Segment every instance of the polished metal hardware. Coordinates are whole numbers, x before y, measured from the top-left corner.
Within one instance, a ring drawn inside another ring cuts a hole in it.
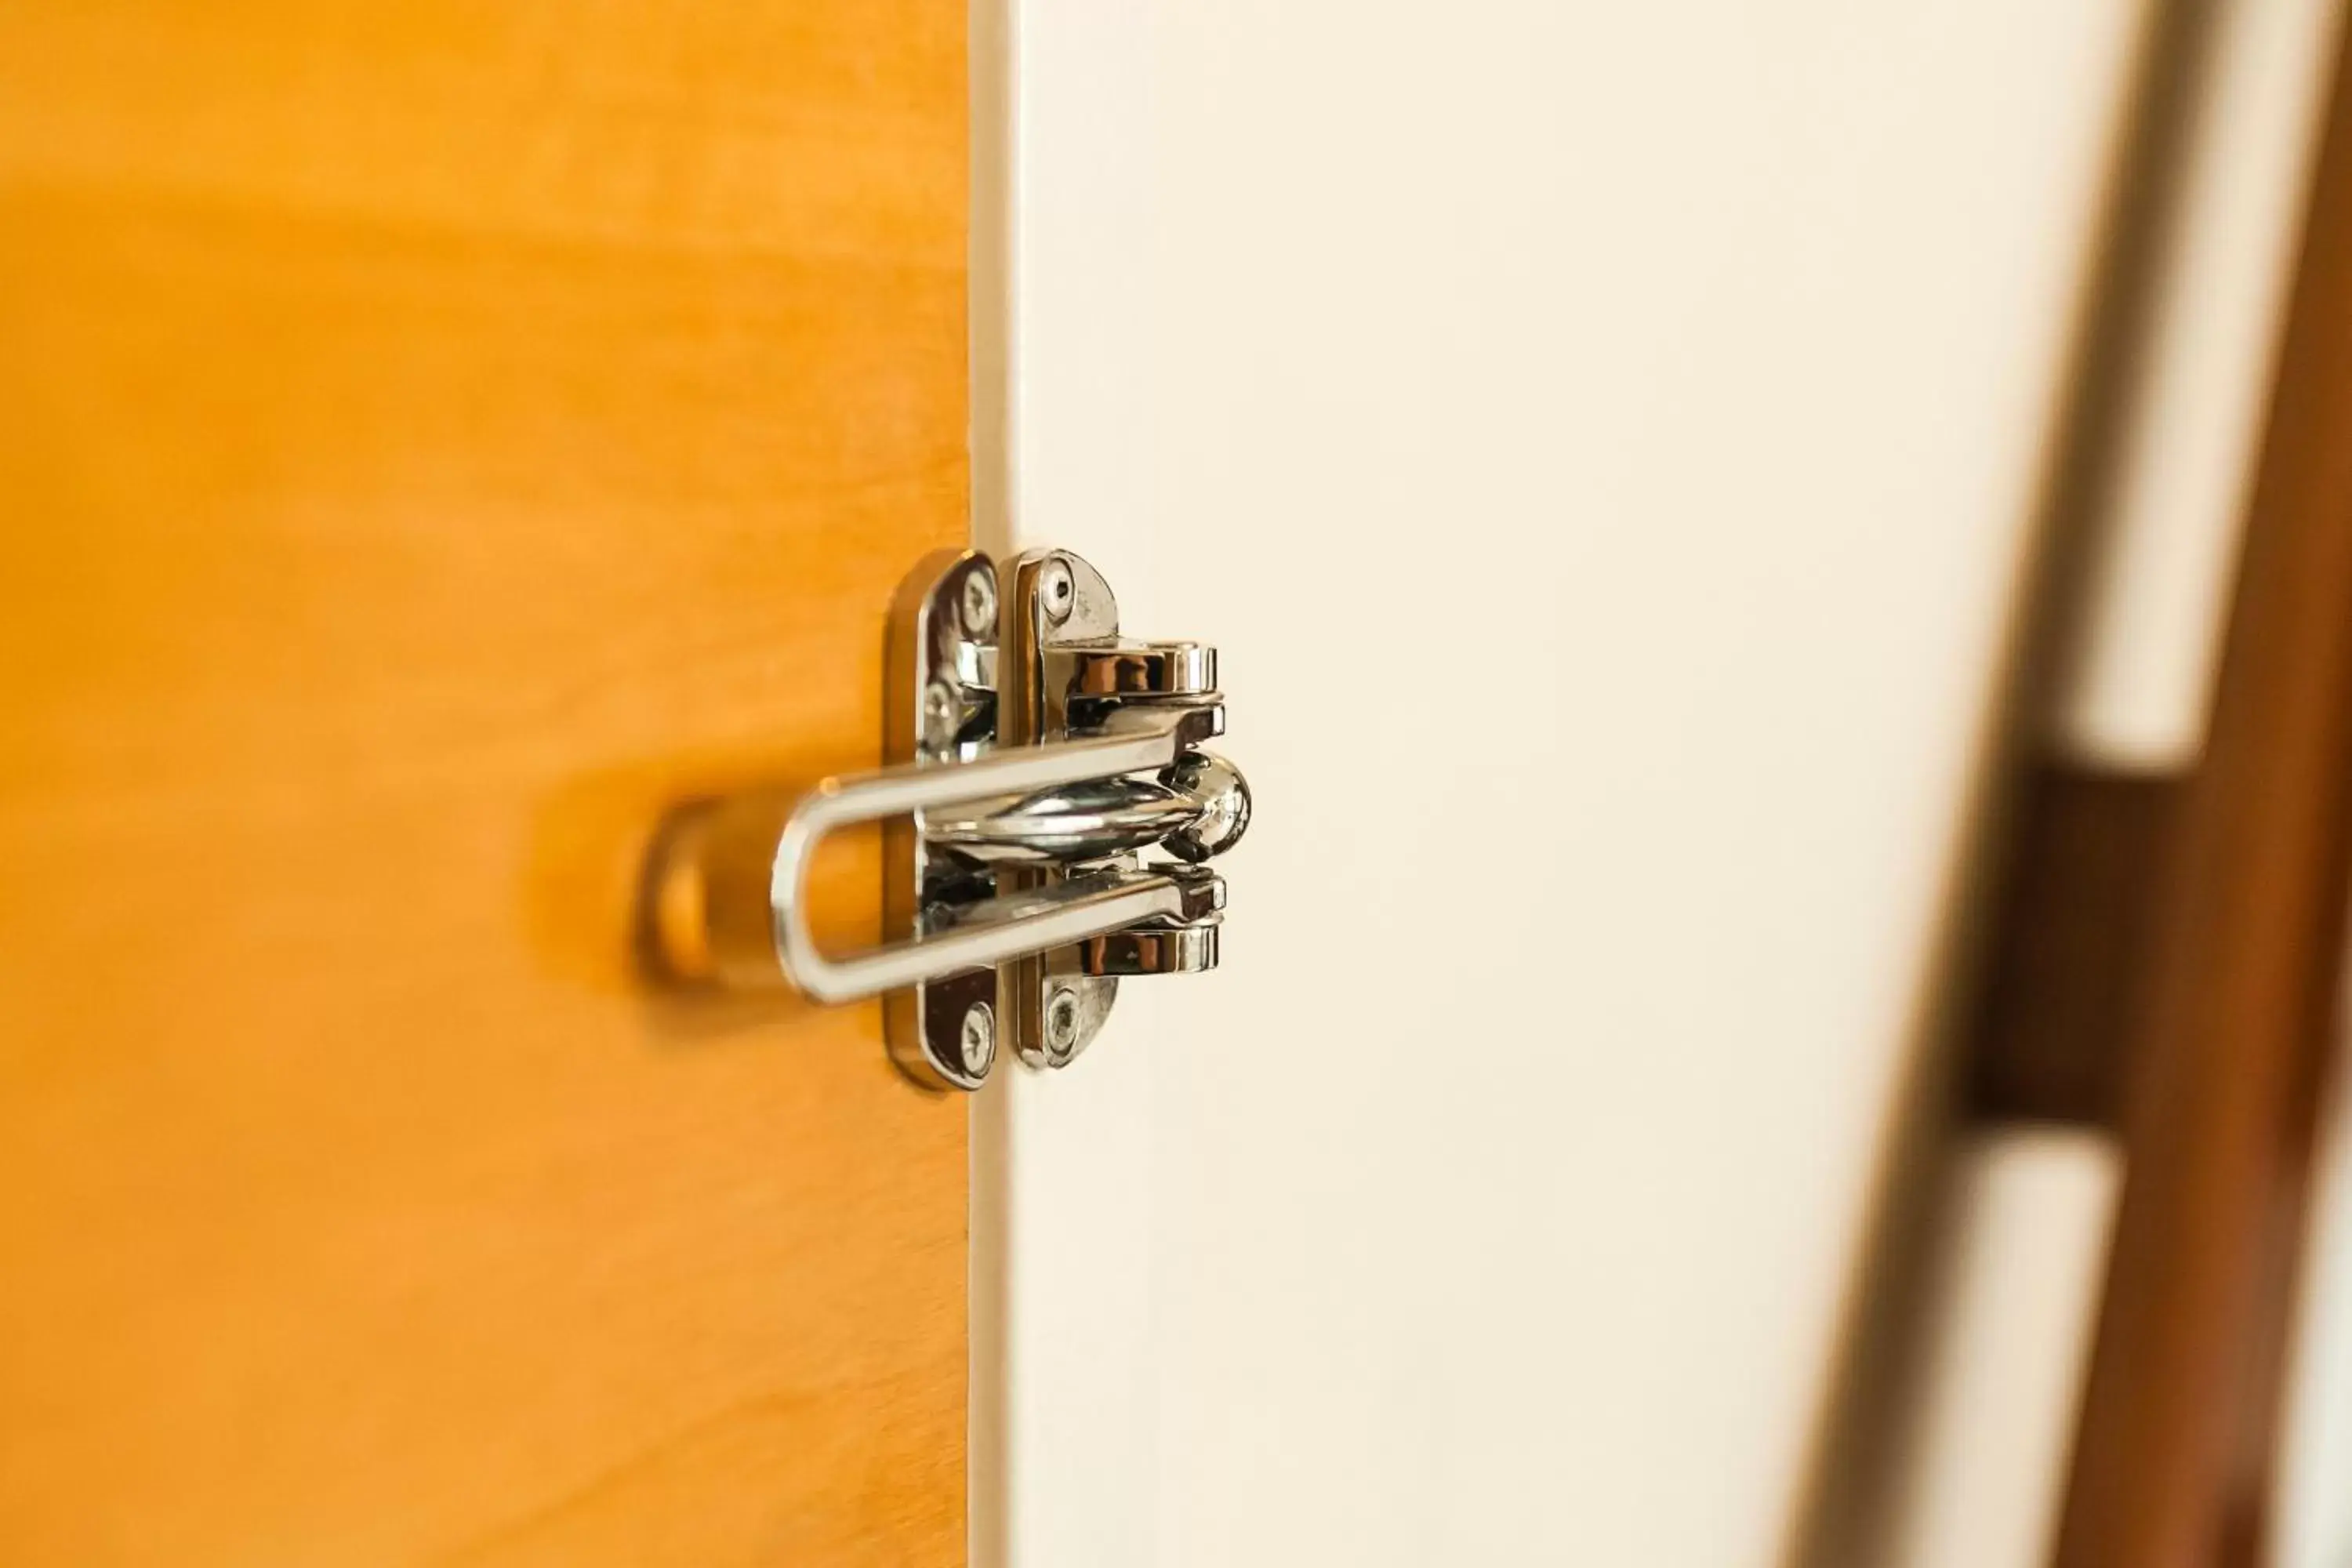
[[[737,984],[783,980],[819,1003],[883,996],[890,1055],[916,1080],[932,1088],[978,1088],[1007,1045],[1031,1067],[1066,1066],[1100,1030],[1122,978],[1214,968],[1225,884],[1202,864],[1240,839],[1251,812],[1247,783],[1229,763],[1198,748],[1224,729],[1213,647],[1121,638],[1111,589],[1091,564],[1064,551],[1034,551],[1000,567],[981,552],[943,552],[923,562],[903,584],[892,615],[886,705],[890,767],[824,781],[797,798],[748,795],[690,812],[671,835],[653,901],[656,946],[676,974]],[[845,953],[825,949],[811,921],[810,876],[819,844],[836,832],[869,823],[884,826],[886,941]],[[762,921],[746,911],[756,881],[763,879]]]

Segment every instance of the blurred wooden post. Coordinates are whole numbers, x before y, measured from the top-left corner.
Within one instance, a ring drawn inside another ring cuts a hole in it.
[[[2200,1568],[2259,1557],[2279,1359],[2293,1274],[2278,1242],[2297,1237],[2317,1072],[2331,1034],[2344,942],[2352,772],[2352,102],[2340,62],[2254,494],[2207,751],[2171,821],[2126,1040],[2121,1123],[2128,1170],[2057,1554],[2059,1568]]]

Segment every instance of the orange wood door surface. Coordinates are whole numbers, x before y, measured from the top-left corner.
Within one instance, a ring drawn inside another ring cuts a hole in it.
[[[955,1563],[964,1557],[965,1108],[898,1079],[881,1047],[878,1012],[665,992],[632,957],[641,859],[667,806],[736,781],[802,779],[877,759],[884,614],[900,572],[965,532],[965,13],[946,0],[27,0],[0,7],[0,1563]],[[871,862],[841,867],[830,894],[873,904]]]

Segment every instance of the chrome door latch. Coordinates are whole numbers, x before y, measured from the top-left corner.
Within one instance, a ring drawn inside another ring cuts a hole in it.
[[[1251,814],[1248,785],[1231,763],[1198,747],[1225,728],[1213,647],[1122,638],[1112,590],[1092,565],[1066,551],[1029,552],[1001,567],[981,552],[942,552],[924,561],[902,585],[892,613],[887,674],[887,767],[825,780],[797,799],[724,802],[673,835],[672,867],[656,884],[653,933],[670,968],[688,976],[740,982],[782,979],[815,1002],[844,1003],[882,994],[891,1057],[916,1081],[937,1089],[977,1089],[1006,1043],[1031,1068],[1066,1067],[1101,1029],[1121,978],[1214,968],[1225,883],[1202,864],[1240,839]],[[821,946],[810,921],[811,869],[819,844],[837,830],[883,824],[886,941],[845,953]],[[745,871],[756,867],[765,885],[757,920]]]

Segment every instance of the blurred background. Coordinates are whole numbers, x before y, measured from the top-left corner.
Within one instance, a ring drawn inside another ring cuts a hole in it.
[[[2340,408],[2295,415],[2288,366],[2336,354],[2322,152],[2341,19],[2331,4],[2216,5],[1321,7],[1008,7],[980,159],[1005,230],[981,230],[981,400],[982,529],[1087,549],[1153,626],[1214,626],[1264,820],[1237,875],[1234,945],[1280,951],[1150,999],[1152,1045],[1094,1064],[1085,1084],[1011,1084],[995,1194],[1007,1210],[1008,1561],[1647,1561],[1651,1563],[2339,1563],[2351,1550],[2326,1170],[2314,1141],[2343,890],[2343,599],[2303,556],[2312,643],[2246,563],[2258,528],[2341,533]],[[2284,711],[2310,725],[2315,795],[2298,805]]]
[[[1137,624],[1208,626],[1223,647],[1240,756],[1265,805],[1235,871],[1232,961],[1201,983],[1122,1002],[1145,1048],[1100,1052],[1083,1081],[1013,1082],[976,1129],[1005,1159],[974,1193],[1002,1207],[1003,1385],[1005,1561],[2339,1564],[2352,1500],[2321,1063],[2335,1055],[2346,739],[2343,405],[2304,384],[2341,353],[2326,132],[2341,20],[2330,4],[1570,6],[1496,3],[1448,7],[1011,5],[980,36],[977,496],[983,539],[1070,544],[1105,566]]]

